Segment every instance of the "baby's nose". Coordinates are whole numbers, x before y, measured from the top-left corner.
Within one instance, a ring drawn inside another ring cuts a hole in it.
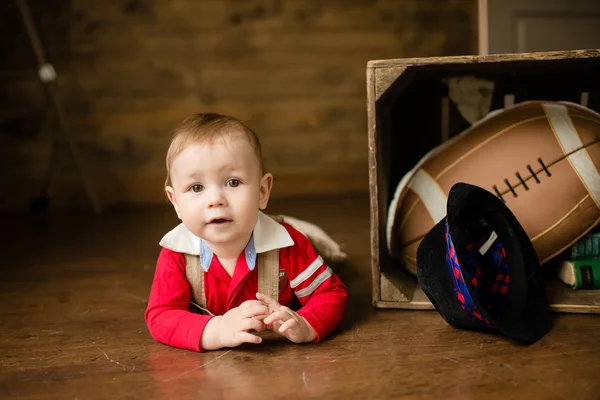
[[[216,207],[225,205],[225,199],[223,191],[219,188],[211,188],[209,191],[207,198],[208,198],[208,206],[211,207]]]

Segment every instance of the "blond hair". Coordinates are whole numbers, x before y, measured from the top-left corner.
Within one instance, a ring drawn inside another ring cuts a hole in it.
[[[213,113],[197,113],[186,118],[174,131],[166,156],[166,164],[167,174],[165,186],[171,186],[170,171],[173,160],[186,148],[191,144],[198,143],[209,142],[217,138],[238,133],[240,133],[246,137],[253,148],[260,164],[261,175],[264,169],[260,142],[254,131],[241,121],[235,117]]]

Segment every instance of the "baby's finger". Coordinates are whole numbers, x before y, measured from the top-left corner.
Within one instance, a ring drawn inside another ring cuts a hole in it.
[[[237,333],[236,337],[240,343],[250,343],[259,344],[263,341],[262,340],[259,336],[254,335],[247,332],[242,331]]]
[[[261,293],[257,293],[256,295],[257,299],[263,302],[268,306],[270,310],[276,310],[280,305],[277,301],[267,295]]]
[[[283,321],[287,321],[289,318],[293,318],[293,319],[298,320],[299,318],[298,314],[289,308],[285,306],[280,306],[277,310],[277,312],[281,313],[285,313],[290,316],[288,318],[284,318]]]
[[[250,318],[252,318],[256,319],[262,322],[263,320],[271,314],[265,313],[267,314],[261,314],[255,315]]]
[[[277,332],[279,331],[279,327],[283,324],[282,323],[281,321],[274,321],[271,325],[267,325],[267,328],[275,332]]]
[[[294,319],[290,319],[286,321],[279,327],[278,331],[281,333],[282,333],[286,332],[289,329],[293,329],[298,323],[298,321]]]
[[[279,309],[279,311],[282,311],[287,313],[293,318],[297,320],[298,318],[298,314],[289,308],[285,306],[281,306]]]
[[[258,320],[254,318],[247,318],[242,321],[241,325],[241,329],[245,331],[251,330],[252,329],[259,332],[265,330],[265,324],[261,321]]]
[[[263,305],[264,307],[264,303],[260,301],[256,300],[248,300],[240,304],[239,308],[243,310],[253,306],[259,305]]]
[[[256,304],[258,305],[253,305],[241,310],[241,314],[243,318],[258,317],[262,317],[259,319],[261,319],[265,318],[263,317],[269,315],[269,308],[263,304]]]
[[[290,314],[284,310],[279,310],[274,312],[267,317],[262,321],[266,324],[271,324],[275,322],[276,321],[280,320],[284,322],[293,317]]]

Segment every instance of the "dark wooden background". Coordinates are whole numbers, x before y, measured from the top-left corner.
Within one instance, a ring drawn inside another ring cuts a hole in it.
[[[163,203],[164,156],[172,127],[190,113],[212,111],[236,115],[256,130],[263,142],[266,164],[276,177],[274,197],[368,191],[366,96],[366,62],[372,59],[473,54],[476,50],[476,0],[468,0],[130,0],[29,0],[49,57],[58,72],[58,85],[69,119],[100,200],[105,206],[119,203],[146,204]],[[49,162],[52,129],[57,126],[36,75],[34,56],[13,0],[0,2],[0,184],[5,195],[0,196],[0,211],[22,210],[39,191]],[[63,145],[50,193],[53,207],[87,206],[87,198],[69,153]]]
[[[367,145],[366,64],[373,59],[474,54],[476,50],[476,0],[29,0],[48,54],[59,74],[58,85],[72,128],[101,201],[107,210],[99,216],[92,213],[78,174],[65,146],[60,146],[58,167],[51,188],[51,213],[26,213],[30,199],[39,194],[49,161],[54,120],[37,77],[33,54],[13,0],[0,1],[0,229],[0,399],[228,399],[232,398],[377,399],[598,399],[600,359],[599,315],[554,314],[550,333],[531,346],[520,346],[499,335],[459,330],[448,326],[436,311],[379,310],[371,304],[371,269]],[[191,112],[215,111],[238,116],[254,128],[262,139],[267,164],[277,179],[268,212],[291,215],[319,225],[341,244],[350,257],[339,271],[351,292],[349,312],[339,329],[323,343],[298,346],[279,340],[200,354],[167,347],[151,339],[143,318],[159,248],[158,240],[179,221],[163,196],[164,158],[172,127]]]

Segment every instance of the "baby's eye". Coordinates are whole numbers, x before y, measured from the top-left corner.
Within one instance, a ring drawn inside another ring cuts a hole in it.
[[[239,186],[241,182],[237,179],[233,178],[227,181],[227,186],[232,187],[234,188]]]
[[[203,186],[199,184],[194,184],[196,185],[192,185],[190,188],[191,191],[197,193],[202,191],[203,190]]]

